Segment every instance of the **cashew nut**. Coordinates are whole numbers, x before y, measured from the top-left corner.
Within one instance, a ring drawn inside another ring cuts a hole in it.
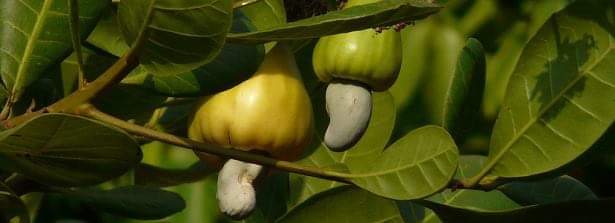
[[[263,167],[260,165],[229,159],[220,171],[218,177],[217,188],[217,198],[220,211],[235,219],[242,219],[248,216],[256,206],[256,199],[255,190],[252,185],[253,180],[257,178]]]
[[[324,142],[332,151],[343,151],[347,149],[360,138],[367,127],[371,114],[372,106],[371,95],[370,91],[358,83],[347,83],[331,82],[328,86],[326,92],[326,106],[330,119],[329,124],[325,133]]]

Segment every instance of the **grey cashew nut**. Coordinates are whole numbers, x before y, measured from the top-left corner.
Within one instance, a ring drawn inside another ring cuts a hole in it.
[[[372,104],[371,92],[360,83],[348,82],[344,83],[332,82],[328,85],[326,92],[326,106],[330,119],[329,124],[325,133],[324,142],[332,151],[343,151],[349,148],[360,138],[367,127],[371,116]]]
[[[256,199],[255,190],[252,184],[253,180],[257,178],[263,167],[260,165],[248,163],[232,159],[229,159],[220,171],[218,177],[217,188],[217,198],[220,211],[233,218],[238,219],[242,219],[248,216],[256,206]]]

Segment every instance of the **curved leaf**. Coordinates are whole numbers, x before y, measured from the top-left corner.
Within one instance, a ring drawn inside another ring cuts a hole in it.
[[[455,173],[459,154],[456,146],[452,138],[443,128],[435,126],[425,126],[411,132],[391,145],[378,157],[368,165],[364,165],[362,170],[354,171],[349,178],[352,183],[364,189],[381,196],[399,200],[407,200],[423,198],[441,190],[447,186]]]
[[[497,188],[499,190],[505,193],[509,197],[519,203],[525,205],[554,203],[571,200],[595,200],[599,198],[585,185],[581,182],[569,176],[565,175],[559,177],[530,182],[514,182],[503,185]]]
[[[240,10],[251,22],[256,28],[256,30],[264,30],[280,25],[285,24],[287,19],[283,0],[259,0],[258,2],[241,7]],[[267,53],[275,44],[275,42],[265,44],[265,49]],[[230,32],[238,32],[233,30]]]
[[[441,7],[428,1],[406,0],[390,0],[369,4],[361,5],[337,11],[330,12],[326,14],[284,24],[259,31],[244,33],[232,33],[227,36],[227,41],[231,42],[246,43],[259,43],[282,40],[303,39],[315,38],[323,36],[371,28],[375,27],[392,25],[402,21],[407,22],[423,18],[438,11]]]
[[[563,11],[554,15],[528,44],[509,83],[507,95],[492,134],[490,147],[489,158],[484,169],[467,183],[474,184],[487,175],[491,176],[483,182],[487,184],[495,178],[522,178],[550,172],[558,169],[574,160],[590,148],[615,120],[615,75],[611,75],[615,62],[614,41],[615,25],[612,20],[607,19],[607,13],[615,7],[615,3],[611,1],[583,1],[572,4]]]
[[[160,219],[176,213],[184,209],[186,205],[184,201],[178,194],[152,187],[134,186],[128,186],[105,190],[80,190],[64,194],[63,195],[73,198],[102,211],[126,217],[137,219]]]
[[[227,89],[250,77],[258,68],[264,56],[264,49],[262,45],[254,45],[232,44],[227,43],[223,47],[219,54],[210,62],[191,71],[187,72],[183,72],[176,75],[160,74],[151,71],[145,66],[132,73],[121,82],[124,84],[137,85],[167,96],[190,96],[207,95]],[[247,18],[239,11],[235,11],[232,30],[241,31],[253,30],[254,29]]]
[[[615,199],[611,198],[600,200],[588,200],[570,201],[559,203],[554,203],[543,205],[536,205],[507,211],[489,212],[484,212],[475,210],[456,207],[452,207],[428,201],[420,202],[424,205],[435,211],[444,222],[473,223],[491,223],[495,222],[502,223],[516,223],[520,222],[529,223],[558,222],[603,222],[608,219],[612,219],[612,207],[615,206]]]
[[[293,209],[276,221],[280,223],[289,222],[295,223],[302,222],[320,222],[324,223],[351,222],[404,222],[394,201],[379,197],[357,188],[347,186],[333,189],[317,194]]]
[[[127,134],[120,130],[95,121],[72,115],[56,114],[43,114],[19,126],[0,133],[0,168],[16,172],[40,183],[55,186],[81,186],[97,184],[121,175],[133,167],[141,160],[142,154],[136,142]]]
[[[174,0],[142,0],[138,1],[120,1],[118,8],[118,18],[120,29],[124,35],[125,39],[132,46],[138,40],[144,41],[141,50],[139,54],[139,61],[149,72],[161,75],[173,75],[190,71],[205,64],[210,61],[219,53],[224,41],[225,36],[231,26],[232,12],[232,0],[224,0],[178,1]]]
[[[0,24],[0,35],[2,39],[0,54],[0,74],[5,86],[8,90],[12,102],[16,102],[26,87],[38,79],[45,69],[56,63],[70,51],[72,45],[69,21],[70,19],[68,1],[58,0],[3,0],[2,5],[2,24]],[[109,5],[110,1],[90,0],[82,0],[79,9],[80,36],[83,40],[89,32],[93,29],[101,12]]]

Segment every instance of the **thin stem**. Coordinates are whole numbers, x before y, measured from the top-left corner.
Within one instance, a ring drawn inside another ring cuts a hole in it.
[[[98,110],[93,105],[83,105],[78,110],[78,114],[86,116],[118,127],[132,134],[138,135],[181,147],[191,149],[198,152],[202,152],[252,163],[263,165],[285,171],[346,183],[350,183],[348,179],[351,175],[343,173],[305,166],[286,161],[282,161],[252,153],[238,150],[222,148],[214,145],[199,142],[189,139],[157,131],[137,125],[133,124],[104,113]]]
[[[80,105],[87,103],[99,93],[106,88],[120,81],[139,64],[137,58],[134,48],[129,51],[114,64],[95,80],[83,88],[64,98],[48,107],[47,106],[47,111],[52,112],[73,112],[70,110],[74,109]]]
[[[70,10],[70,18],[69,20],[71,36],[74,51],[76,55],[78,70],[78,87],[79,89],[83,88],[87,84],[87,80],[85,78],[83,64],[83,57],[81,47],[80,31],[79,22],[79,6],[77,0],[69,0],[68,2]]]

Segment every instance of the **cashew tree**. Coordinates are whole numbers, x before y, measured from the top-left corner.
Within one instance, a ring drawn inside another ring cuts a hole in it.
[[[137,222],[145,220],[183,222],[612,222],[615,200],[608,177],[613,177],[615,146],[615,2],[608,0],[526,0],[513,2],[490,0],[309,0],[0,0],[0,75],[2,82],[0,89],[0,221],[5,222]]]

